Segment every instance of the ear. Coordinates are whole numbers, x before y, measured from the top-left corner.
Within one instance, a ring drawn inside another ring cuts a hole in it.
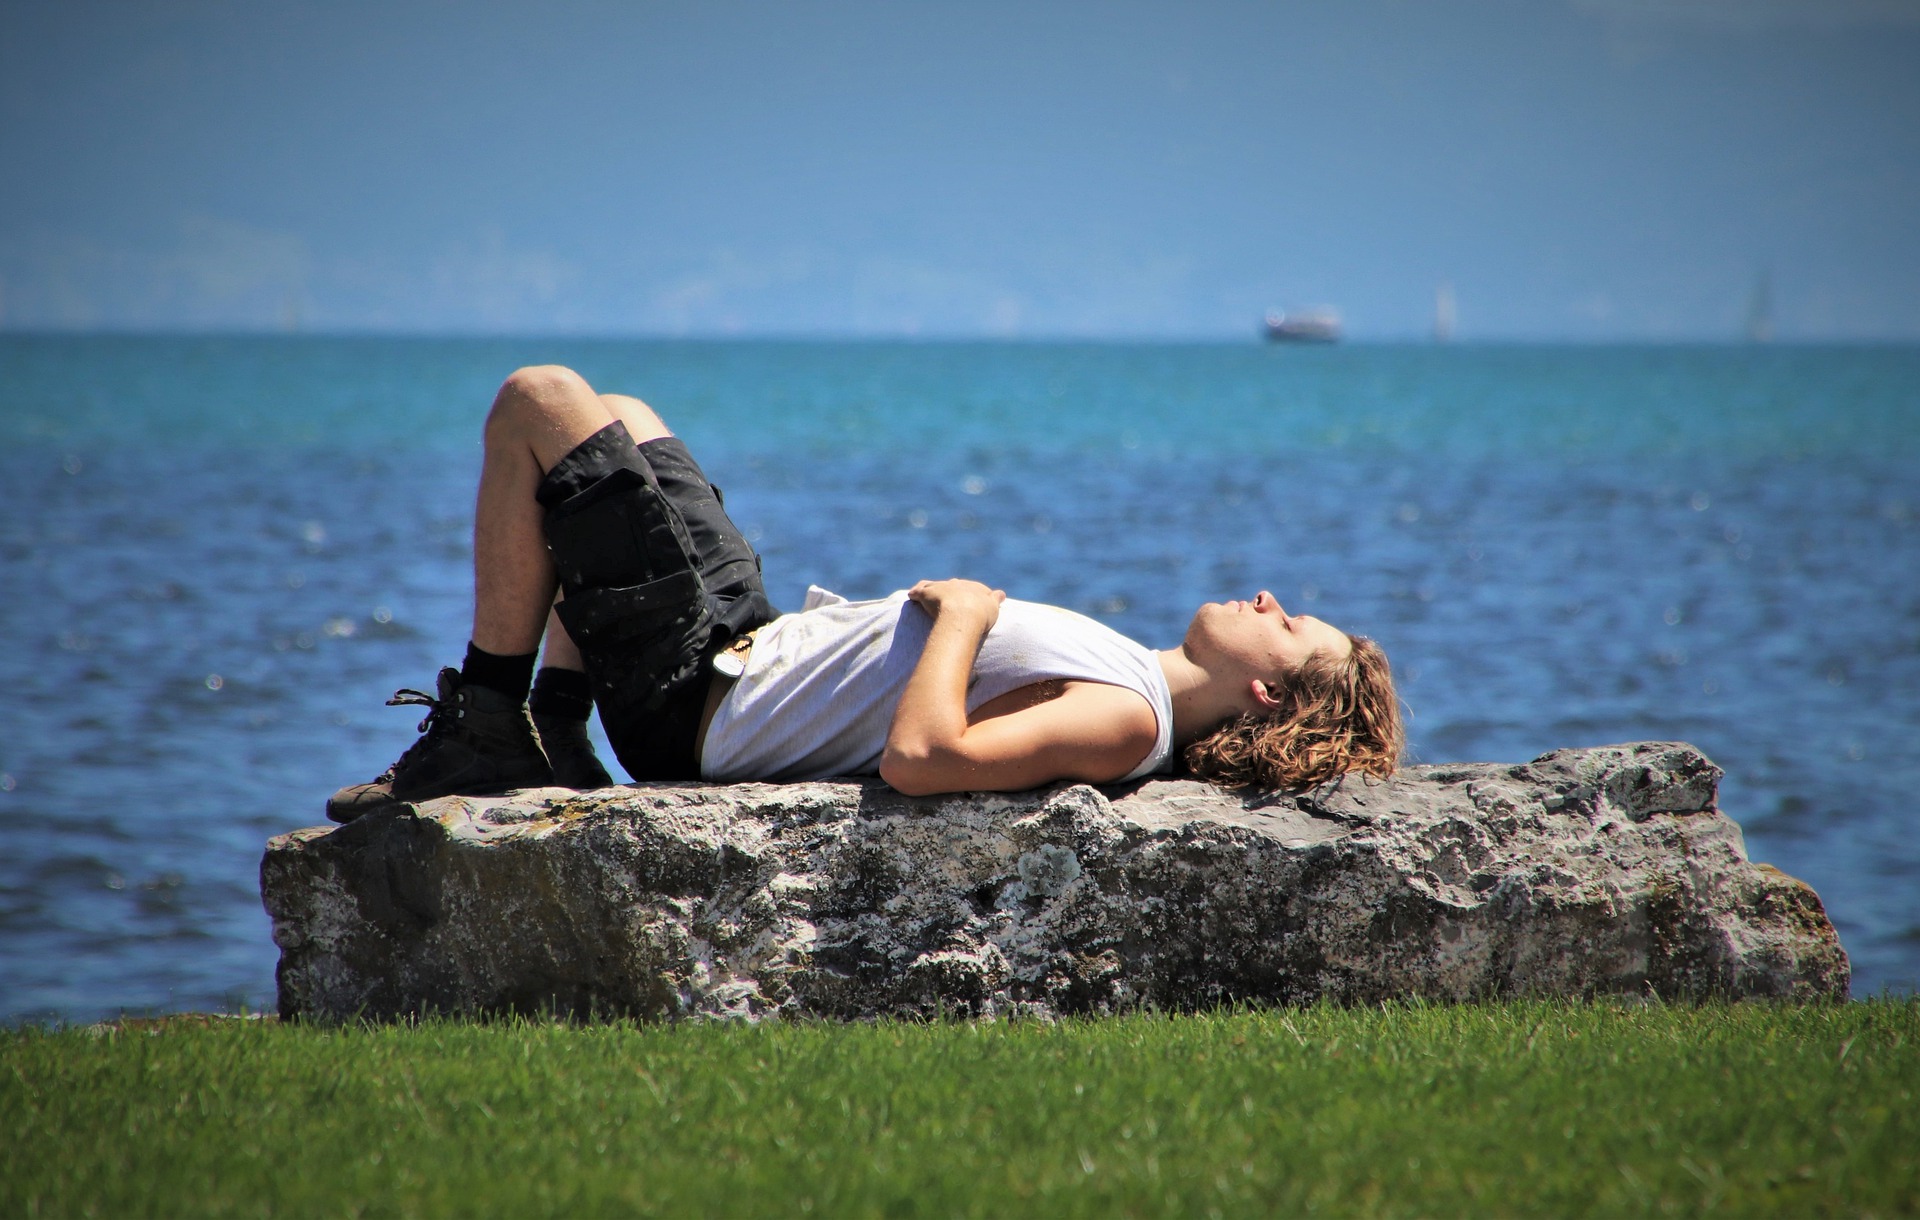
[[[1255,703],[1264,711],[1277,711],[1281,705],[1274,691],[1270,689],[1268,683],[1259,679],[1255,679],[1250,682],[1250,687]]]

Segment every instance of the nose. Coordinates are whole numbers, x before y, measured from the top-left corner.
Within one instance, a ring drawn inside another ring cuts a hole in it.
[[[1286,617],[1283,608],[1274,596],[1267,590],[1261,590],[1256,596],[1254,603],[1256,610],[1264,612],[1279,612],[1283,618]]]

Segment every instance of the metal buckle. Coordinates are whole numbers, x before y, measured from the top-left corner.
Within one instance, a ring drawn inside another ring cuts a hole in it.
[[[713,656],[711,663],[715,672],[731,679],[737,679],[744,674],[747,661],[753,646],[753,633],[749,633],[736,638],[723,650]]]

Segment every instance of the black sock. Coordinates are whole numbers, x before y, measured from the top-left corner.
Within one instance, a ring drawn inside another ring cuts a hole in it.
[[[586,675],[580,671],[547,666],[540,668],[533,684],[529,707],[532,715],[585,722],[590,718],[593,707],[591,689]]]
[[[490,653],[469,642],[461,672],[462,684],[483,686],[508,696],[525,699],[531,686],[537,652],[518,655],[502,655]]]

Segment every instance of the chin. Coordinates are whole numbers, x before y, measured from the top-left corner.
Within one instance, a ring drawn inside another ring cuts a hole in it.
[[[1205,634],[1204,620],[1210,607],[1203,606],[1192,618],[1183,636],[1183,646],[1190,646],[1202,640]]]

